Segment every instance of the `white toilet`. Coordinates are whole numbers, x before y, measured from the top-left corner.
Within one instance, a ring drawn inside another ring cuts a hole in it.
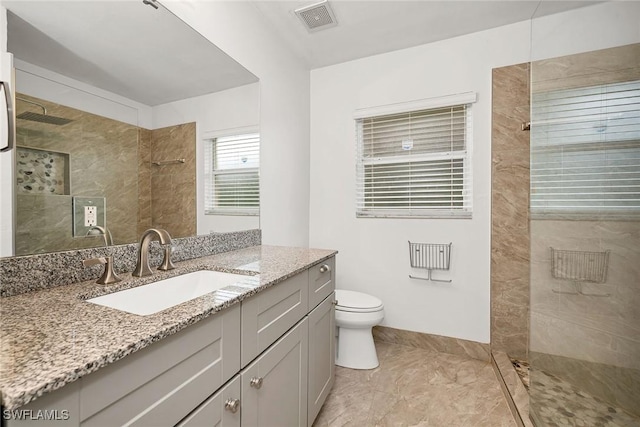
[[[360,292],[345,290],[335,290],[337,303],[335,313],[338,330],[338,340],[336,351],[336,365],[354,369],[373,369],[379,365],[372,334],[372,327],[380,323],[384,317],[384,308],[381,300],[373,296]]]

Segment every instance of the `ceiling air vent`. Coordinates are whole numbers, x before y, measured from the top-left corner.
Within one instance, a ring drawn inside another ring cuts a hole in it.
[[[301,19],[309,32],[313,32],[332,27],[337,25],[337,21],[333,12],[327,0],[320,1],[321,2],[306,6],[295,10],[296,15]]]

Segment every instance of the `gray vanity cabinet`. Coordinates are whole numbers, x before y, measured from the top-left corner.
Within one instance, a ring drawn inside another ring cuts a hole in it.
[[[181,427],[218,426],[304,427],[312,425],[334,382],[335,322],[334,318],[335,259],[331,258],[291,277],[179,332],[76,381],[19,409],[33,411],[59,409],[68,410],[70,418],[55,425],[76,427],[130,425],[146,426],[177,425]],[[36,422],[8,420],[6,426],[41,425]]]
[[[264,348],[263,353],[242,371],[242,426],[270,426],[305,427],[313,423],[333,384],[335,368],[335,353],[334,281],[335,257],[326,261],[288,279],[284,282],[242,302],[242,355],[243,365]]]

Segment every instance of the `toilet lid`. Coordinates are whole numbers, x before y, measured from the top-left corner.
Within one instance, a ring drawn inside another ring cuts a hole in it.
[[[336,290],[337,309],[341,309],[347,311],[375,311],[382,308],[382,301],[374,296],[359,292],[347,290]]]

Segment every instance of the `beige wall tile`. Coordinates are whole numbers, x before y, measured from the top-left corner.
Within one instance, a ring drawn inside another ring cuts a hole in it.
[[[529,133],[521,130],[521,123],[529,121],[529,64],[517,65],[493,69],[492,82],[492,233],[491,256],[491,348],[503,351],[514,357],[527,359],[529,322],[529,227],[528,222],[529,190]]]
[[[195,123],[188,123],[151,131],[151,162],[159,162],[180,159],[186,159],[184,163],[169,164],[160,166],[151,165],[151,220],[153,227],[163,228],[167,230],[172,237],[184,237],[196,234],[196,167],[195,154],[196,148]]]

